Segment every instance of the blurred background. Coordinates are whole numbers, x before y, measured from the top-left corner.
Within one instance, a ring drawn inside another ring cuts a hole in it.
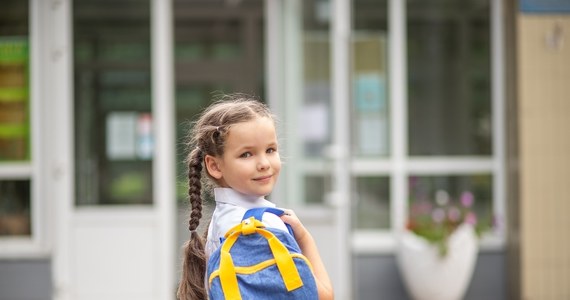
[[[570,3],[560,0],[195,0],[2,0],[0,12],[0,299],[174,299],[180,271],[180,250],[187,236],[185,141],[195,115],[210,103],[216,93],[242,92],[256,95],[268,103],[279,119],[280,151],[285,164],[277,188],[269,198],[281,207],[292,207],[314,235],[333,281],[337,299],[410,299],[397,264],[397,234],[406,228],[410,203],[444,189],[455,199],[463,191],[472,191],[477,212],[492,212],[497,226],[480,239],[477,263],[464,299],[570,299],[570,253],[568,205],[570,170],[570,100]],[[212,208],[213,201],[206,199],[206,212]]]

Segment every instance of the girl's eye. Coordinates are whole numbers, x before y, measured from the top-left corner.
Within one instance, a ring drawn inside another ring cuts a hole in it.
[[[240,158],[247,158],[252,156],[253,155],[249,152],[246,152],[242,154],[241,153]]]
[[[275,148],[268,148],[266,151],[266,153],[273,153],[277,151],[277,149]]]

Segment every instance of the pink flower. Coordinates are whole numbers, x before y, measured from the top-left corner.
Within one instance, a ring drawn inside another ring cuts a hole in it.
[[[461,195],[460,200],[463,206],[466,207],[470,207],[473,205],[474,201],[474,195],[470,192],[463,192]]]
[[[477,216],[472,212],[468,212],[465,217],[465,223],[473,225],[476,225],[477,223]]]
[[[456,222],[460,220],[461,214],[460,210],[456,207],[450,207],[448,211],[448,219],[453,222]]]
[[[432,218],[435,223],[441,223],[445,218],[445,211],[441,208],[437,208],[433,210],[432,214]]]

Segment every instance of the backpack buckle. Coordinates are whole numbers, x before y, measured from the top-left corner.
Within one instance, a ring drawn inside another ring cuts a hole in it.
[[[254,217],[252,217],[242,221],[242,234],[244,235],[248,235],[252,234],[256,232],[256,223]]]

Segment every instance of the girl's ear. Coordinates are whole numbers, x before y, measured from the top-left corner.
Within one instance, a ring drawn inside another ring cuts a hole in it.
[[[220,179],[221,179],[223,174],[222,173],[221,169],[220,169],[218,161],[216,157],[210,155],[206,155],[204,159],[205,160],[205,164],[208,174],[214,178],[219,180]]]

